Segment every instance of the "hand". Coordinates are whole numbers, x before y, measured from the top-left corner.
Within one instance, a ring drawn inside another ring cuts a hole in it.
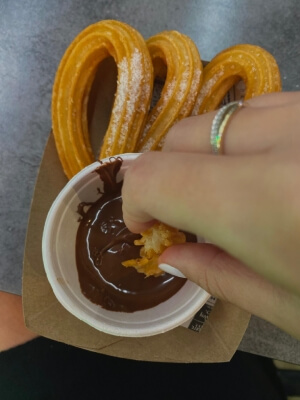
[[[188,243],[170,247],[160,256],[160,263],[171,265],[216,297],[234,304],[276,325],[296,337],[300,339],[300,92],[265,95],[251,100],[246,107],[234,114],[227,127],[224,139],[224,156],[212,155],[209,140],[210,129],[215,112],[183,120],[171,129],[162,152],[152,152],[141,155],[126,172],[123,188],[123,211],[126,224],[134,232],[141,232],[157,220],[205,238],[209,243]]]

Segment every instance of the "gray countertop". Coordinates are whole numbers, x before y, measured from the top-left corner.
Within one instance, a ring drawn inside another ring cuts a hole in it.
[[[252,43],[262,46],[274,55],[281,70],[284,91],[300,90],[300,2],[296,0],[249,0],[153,0],[149,1],[127,0],[93,0],[86,2],[78,0],[1,0],[0,5],[0,133],[1,137],[0,156],[1,173],[0,182],[0,290],[21,294],[22,262],[27,223],[34,186],[43,151],[51,126],[50,112],[51,90],[57,66],[66,48],[75,36],[88,25],[102,19],[118,19],[133,25],[146,38],[165,29],[175,29],[190,36],[198,46],[202,59],[208,60],[223,49],[237,43]],[[273,326],[253,316],[240,346],[242,350],[300,364],[300,343]]]

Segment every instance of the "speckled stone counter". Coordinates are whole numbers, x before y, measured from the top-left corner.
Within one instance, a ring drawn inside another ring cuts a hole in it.
[[[84,2],[77,0],[22,0],[1,0],[0,5],[0,158],[1,171],[0,184],[0,290],[21,295],[22,261],[27,223],[35,181],[46,141],[51,127],[50,110],[51,90],[56,69],[65,49],[78,32],[88,25],[102,19],[119,19],[132,25],[146,37],[165,29],[176,29],[190,36],[198,46],[202,59],[208,60],[221,50],[237,43],[251,43],[260,45],[270,51],[275,57],[281,70],[284,90],[300,90],[300,2],[293,0],[249,0],[164,0],[139,1],[135,0],[103,0]],[[246,351],[300,364],[300,343],[266,322],[253,316],[239,349]]]

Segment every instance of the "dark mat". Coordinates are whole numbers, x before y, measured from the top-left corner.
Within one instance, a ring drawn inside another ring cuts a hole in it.
[[[285,399],[284,393],[275,368],[271,360],[242,352],[237,352],[230,363],[214,364],[177,364],[144,362],[120,359],[113,357],[101,355],[76,348],[43,338],[38,338],[26,344],[0,354],[0,399],[4,400],[91,399],[151,399],[155,400],[164,399],[235,399],[252,400]]]

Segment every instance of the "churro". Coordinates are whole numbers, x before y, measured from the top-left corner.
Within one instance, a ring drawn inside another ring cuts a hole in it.
[[[70,178],[95,159],[91,146],[88,128],[87,113],[89,94],[99,63],[108,57],[113,57],[117,65],[118,73],[118,84],[109,124],[104,139],[100,154],[100,159],[117,154],[134,151],[140,134],[143,129],[150,105],[153,83],[153,69],[150,56],[145,41],[139,33],[127,24],[112,20],[105,20],[89,26],[78,35],[67,49],[60,63],[55,79],[52,100],[52,110],[53,132],[59,157],[66,175]]]
[[[141,234],[141,239],[134,240],[134,245],[141,246],[140,254],[141,258],[128,260],[121,263],[126,267],[134,267],[138,272],[143,273],[147,276],[159,276],[164,272],[158,268],[158,259],[159,257],[165,249],[175,244],[186,243],[186,237],[184,233],[175,228],[170,227],[162,223],[157,222],[150,228],[142,233]]]
[[[204,69],[203,78],[203,83],[195,104],[192,115],[197,115],[217,109],[229,89],[240,80],[244,80],[246,87],[245,100],[249,99],[256,96],[271,92],[281,91],[281,82],[279,69],[275,60],[271,54],[262,48],[258,46],[247,44],[240,44],[231,47],[221,52],[211,60]]]
[[[154,68],[154,76],[159,79],[165,81],[159,100],[149,114],[146,123],[142,136],[138,143],[137,152],[143,152],[149,150],[157,150],[162,147],[166,133],[175,122],[190,115],[202,83],[202,75],[203,67],[197,47],[189,37],[176,31],[165,31],[149,38],[146,42],[151,56]]]

